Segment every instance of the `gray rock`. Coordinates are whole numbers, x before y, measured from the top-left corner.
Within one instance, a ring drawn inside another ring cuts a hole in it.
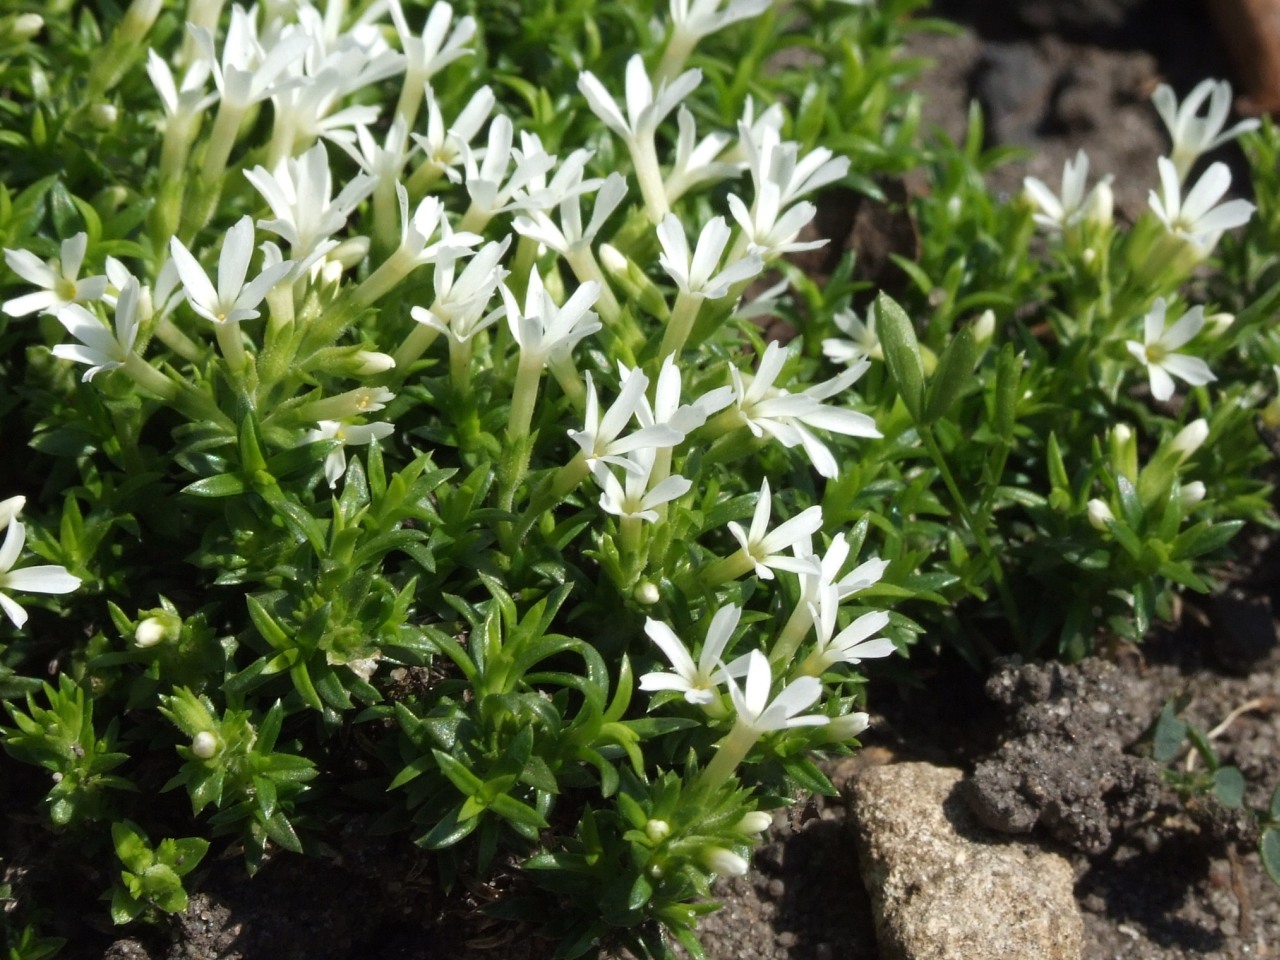
[[[1083,923],[1073,897],[1073,872],[1065,858],[1024,842],[1009,842],[979,826],[958,792],[962,771],[918,763],[903,763],[868,769],[850,783],[850,818],[857,840],[863,880],[871,896],[882,960],[1081,960]]]

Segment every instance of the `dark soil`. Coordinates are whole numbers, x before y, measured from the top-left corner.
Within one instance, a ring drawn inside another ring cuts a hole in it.
[[[1157,632],[1141,649],[1121,648],[1076,668],[1007,665],[987,679],[962,664],[920,653],[912,668],[924,686],[896,691],[889,682],[871,685],[873,723],[863,751],[828,770],[839,788],[867,764],[919,759],[976,770],[969,791],[984,819],[1071,857],[1086,925],[1085,959],[1164,960],[1280,957],[1280,897],[1233,819],[1211,809],[1186,809],[1157,780],[1154,764],[1135,754],[1134,744],[1170,698],[1189,698],[1186,717],[1207,731],[1249,704],[1212,742],[1224,761],[1238,766],[1247,780],[1247,804],[1261,807],[1280,778],[1280,658],[1272,605],[1280,602],[1274,556],[1266,554],[1218,598],[1186,604],[1176,628]],[[958,35],[919,34],[911,51],[938,64],[920,83],[927,123],[959,139],[971,97],[983,104],[989,143],[1027,147],[1027,158],[992,174],[994,190],[1012,197],[1029,174],[1056,186],[1065,160],[1084,147],[1095,175],[1113,173],[1119,216],[1132,218],[1143,208],[1165,137],[1148,99],[1156,83],[1166,80],[1182,93],[1201,77],[1230,75],[1199,4],[1187,0],[940,0],[934,11],[962,25]],[[110,928],[78,936],[61,955],[72,958],[254,960],[261,959],[546,957],[550,946],[517,927],[485,920],[480,910],[503,893],[502,887],[441,891],[430,858],[415,849],[370,837],[363,824],[353,823],[324,858],[277,857],[247,883],[239,856],[203,864],[186,914],[125,940]],[[779,814],[750,874],[718,885],[724,907],[700,927],[710,960],[878,960],[874,930],[841,800],[817,798]],[[849,240],[874,267],[874,247],[897,251],[914,243],[908,222],[883,223],[870,214],[847,226]],[[6,845],[20,850],[34,826],[10,822]],[[30,864],[35,879],[52,865]]]

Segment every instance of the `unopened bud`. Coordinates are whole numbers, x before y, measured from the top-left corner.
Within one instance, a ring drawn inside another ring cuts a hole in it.
[[[657,586],[650,581],[645,580],[637,584],[633,591],[633,597],[636,602],[647,606],[656,603],[660,600],[660,592]]]
[[[1131,482],[1136,482],[1138,474],[1138,455],[1136,439],[1132,428],[1124,423],[1115,424],[1109,434],[1109,441],[1112,465],[1117,474],[1125,477]]]
[[[1178,456],[1178,463],[1183,463],[1199,449],[1208,437],[1209,429],[1206,419],[1200,418],[1185,426],[1173,439],[1170,445],[1170,451]]]
[[[707,868],[718,875],[735,877],[745,875],[749,869],[749,864],[747,860],[734,852],[721,847],[707,847],[702,852],[702,859]]]
[[[90,108],[89,117],[91,122],[100,129],[109,129],[115,125],[118,118],[118,111],[114,104],[106,103],[99,103]]]
[[[207,731],[200,731],[193,739],[191,745],[192,753],[198,758],[206,760],[214,757],[220,752],[221,746],[218,739],[214,733]]]
[[[182,624],[181,619],[174,615],[166,612],[161,612],[141,620],[135,630],[134,641],[137,647],[143,649],[149,648],[167,641],[173,641],[180,637]]]
[[[1219,338],[1231,327],[1235,320],[1235,314],[1221,312],[1206,316],[1202,336],[1211,339]]]
[[[973,322],[972,331],[975,341],[979,344],[984,344],[990,341],[995,331],[996,316],[992,310],[987,309]]]
[[[1087,517],[1091,525],[1096,529],[1104,532],[1108,530],[1108,523],[1115,520],[1114,515],[1107,503],[1100,499],[1094,498],[1087,503]]]
[[[15,496],[6,499],[0,502],[0,528],[7,528],[10,521],[19,517],[25,504],[25,496]]]
[[[163,6],[163,0],[133,0],[125,14],[119,28],[122,37],[131,41],[141,41],[146,35],[157,18]]]
[[[655,844],[660,843],[669,837],[671,832],[671,827],[667,821],[659,819],[650,819],[646,822],[645,829],[645,833],[649,840]]]
[[[19,43],[33,38],[40,33],[44,26],[44,19],[38,13],[23,13],[14,17],[9,25],[8,36],[11,42]]]
[[[769,828],[772,823],[772,816],[764,811],[752,811],[745,814],[735,826],[735,832],[751,835],[758,834]]]
[[[355,356],[359,364],[355,371],[355,376],[373,376],[387,371],[395,367],[395,361],[391,356],[385,353],[360,350]]]
[[[827,739],[832,742],[844,742],[856,737],[866,730],[869,725],[869,715],[864,712],[854,712],[831,720],[828,724],[826,730]]]
[[[1113,223],[1114,195],[1108,179],[1097,183],[1086,199],[1084,207],[1084,219],[1090,224],[1103,227],[1108,227]]]
[[[1188,509],[1203,501],[1206,495],[1206,488],[1203,482],[1196,481],[1181,486],[1179,494],[1179,502],[1183,507]]]
[[[370,246],[370,241],[368,237],[358,236],[346,239],[328,253],[327,261],[340,263],[343,268],[350,269],[362,262],[368,254]]]

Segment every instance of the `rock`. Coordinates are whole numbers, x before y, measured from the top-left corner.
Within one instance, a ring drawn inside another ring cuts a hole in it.
[[[857,840],[863,881],[871,896],[882,960],[1081,960],[1083,923],[1073,898],[1073,871],[1065,858],[1024,842],[1009,842],[981,828],[958,793],[962,772],[921,763],[905,763],[867,769],[850,784],[850,818]]]

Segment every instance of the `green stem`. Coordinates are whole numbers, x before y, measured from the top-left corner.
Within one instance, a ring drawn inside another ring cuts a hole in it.
[[[660,366],[666,356],[678,353],[684,346],[692,330],[704,297],[681,290],[678,295],[667,324],[655,363]]]
[[[727,780],[736,770],[760,737],[760,732],[739,720],[717,746],[716,754],[695,780],[695,789],[708,791],[713,790]]]

